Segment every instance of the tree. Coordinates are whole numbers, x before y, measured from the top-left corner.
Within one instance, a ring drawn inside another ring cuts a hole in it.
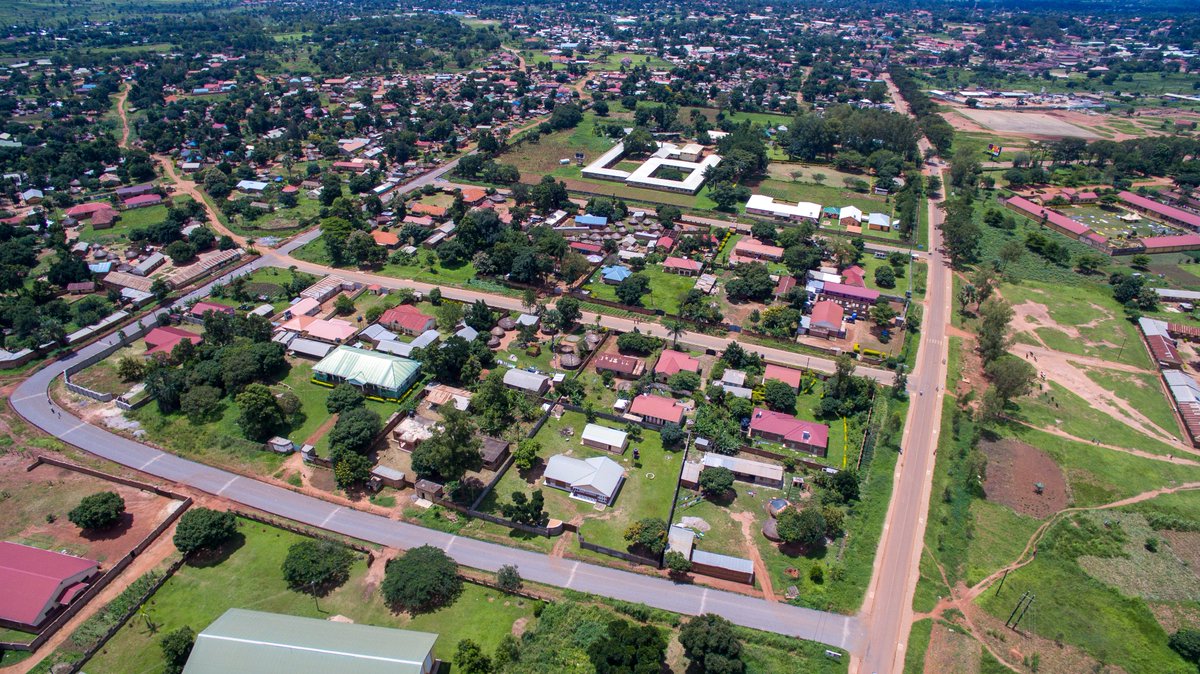
[[[223,394],[219,388],[207,385],[196,385],[189,389],[180,396],[180,409],[192,423],[198,424],[214,417],[221,406]],[[187,342],[189,340],[182,340],[180,344]]]
[[[139,381],[145,376],[146,368],[143,359],[130,356],[125,356],[118,361],[117,368],[117,372],[122,381],[127,382]]]
[[[185,666],[194,645],[196,636],[194,631],[187,625],[166,634],[161,638],[159,643],[165,663],[164,674],[181,674]]]
[[[699,474],[699,490],[708,498],[718,498],[726,494],[733,486],[735,477],[733,472],[727,468],[721,467],[705,467]]]
[[[764,382],[764,391],[763,400],[769,409],[779,412],[794,413],[796,404],[796,392],[791,385],[776,379],[769,379]]]
[[[1144,271],[1149,267],[1152,261],[1149,255],[1143,254],[1135,254],[1130,259],[1130,265]]]
[[[988,363],[984,369],[993,387],[1002,402],[1007,403],[1013,399],[1027,394],[1032,391],[1037,375],[1036,369],[1032,365],[1021,359],[1010,354],[1006,354]]]
[[[884,327],[889,326],[898,315],[898,313],[885,298],[880,297],[871,308],[869,312],[871,319],[877,326]]]
[[[658,347],[662,345],[662,340],[656,337],[635,331],[634,332],[622,333],[617,340],[618,349],[623,352],[643,355],[647,355],[655,351]]]
[[[561,315],[562,325],[564,329],[568,328],[581,318],[581,313],[579,300],[569,297],[559,299],[554,306]]]
[[[665,424],[660,431],[660,438],[664,447],[672,448],[677,447],[684,441],[686,434],[680,425],[670,422]]]
[[[167,245],[163,250],[166,255],[171,258],[174,264],[179,265],[185,264],[191,262],[196,256],[196,249],[193,244],[181,240],[177,240]]]
[[[339,294],[334,304],[335,312],[339,315],[344,316],[352,314],[355,310],[354,302],[347,296],[343,294]]]
[[[531,438],[523,438],[518,443],[516,449],[513,453],[513,463],[519,470],[524,471],[530,470],[536,463],[538,455],[541,450],[541,443],[535,439]]]
[[[769,269],[764,263],[744,263],[738,265],[734,272],[734,277],[726,283],[726,295],[733,302],[752,301],[763,301],[771,296],[777,283],[771,280]]]
[[[743,674],[744,665],[741,659],[742,645],[734,631],[732,623],[720,616],[709,613],[692,618],[680,630],[679,641],[694,668],[707,674]]]
[[[502,591],[509,592],[514,592],[518,590],[522,587],[523,582],[516,565],[502,565],[497,573],[497,584]]]
[[[654,140],[649,130],[642,126],[636,126],[624,139],[624,146],[628,155],[635,155],[648,154],[654,152],[657,148],[657,144]]]
[[[1168,642],[1169,647],[1174,650],[1185,660],[1196,665],[1200,665],[1200,630],[1184,628],[1177,631],[1170,636]]]
[[[654,555],[662,554],[667,542],[667,525],[663,520],[656,518],[644,518],[633,523],[624,533],[624,540],[628,542],[633,546],[640,546]]]
[[[1007,349],[1009,324],[1014,314],[1010,305],[1000,297],[992,297],[981,305],[980,312],[982,319],[978,332],[978,348],[985,365],[1003,355]]]
[[[1020,261],[1025,253],[1026,247],[1015,239],[1011,239],[1003,244],[998,252],[998,257],[1004,267],[1014,264]]]
[[[348,489],[366,482],[369,478],[373,463],[367,455],[336,448],[331,451],[331,458],[335,480],[338,487],[342,489]]]
[[[875,284],[882,288],[889,289],[896,287],[896,278],[895,273],[892,267],[881,265],[875,269],[874,276]]]
[[[237,520],[232,512],[214,510],[201,507],[192,507],[179,519],[173,541],[177,549],[185,555],[202,550],[212,550],[234,537],[237,532]]]
[[[322,595],[346,582],[354,556],[348,548],[332,541],[313,539],[305,539],[290,546],[282,567],[283,577],[291,589],[308,592],[315,595]]]
[[[789,508],[780,513],[777,519],[777,529],[779,536],[784,542],[798,544],[804,547],[812,547],[825,539],[826,523],[819,509],[812,507],[801,510],[794,508]]]
[[[524,492],[518,491],[512,492],[512,501],[501,505],[501,513],[508,519],[516,523],[534,526],[544,526],[547,519],[547,515],[544,509],[544,495],[540,489],[534,491],[532,496],[527,496]]]
[[[466,413],[450,407],[444,412],[441,426],[431,437],[420,444],[412,453],[412,468],[419,476],[432,476],[447,481],[459,480],[468,471],[478,470],[482,467],[481,442],[475,431],[476,427],[471,417]]]
[[[480,646],[470,639],[463,639],[458,642],[453,660],[454,671],[464,674],[492,674],[495,670],[494,665],[491,658],[485,654]]]
[[[681,371],[668,378],[667,382],[670,387],[676,391],[694,391],[699,390],[702,382],[699,374],[694,372],[685,371]]]
[[[629,306],[639,306],[641,303],[641,298],[650,291],[650,285],[648,277],[640,273],[634,273],[620,282],[615,289],[616,296],[620,302]]]
[[[331,449],[362,454],[366,454],[370,448],[371,441],[378,435],[382,427],[382,420],[376,412],[363,406],[358,406],[340,414],[338,419],[329,435]]]
[[[237,424],[247,438],[256,441],[264,441],[273,435],[276,429],[284,424],[284,415],[273,393],[264,385],[255,383],[248,386],[234,399],[240,410]]]
[[[116,524],[121,518],[125,511],[125,503],[122,497],[114,492],[106,491],[84,497],[77,506],[68,513],[68,520],[83,530],[89,530],[96,531],[106,529]]]
[[[677,348],[678,346],[679,337],[686,333],[687,324],[682,321],[676,320],[670,320],[666,322],[665,326],[673,342],[673,348]]]
[[[489,433],[498,433],[510,427],[515,420],[514,413],[518,394],[504,384],[502,369],[494,369],[487,377],[480,386],[471,400],[469,409],[479,420],[479,426]]]
[[[461,593],[462,582],[458,575],[456,563],[441,549],[426,544],[412,549],[387,563],[380,591],[388,604],[397,609],[413,613],[422,612],[449,604]]]
[[[692,567],[691,561],[682,553],[675,550],[667,551],[664,557],[664,564],[671,573],[681,575],[690,572]]]
[[[331,414],[339,414],[363,405],[366,400],[359,390],[353,386],[344,383],[336,386],[328,395],[326,401],[326,405],[327,411]]]
[[[650,625],[637,625],[621,619],[609,621],[606,633],[588,647],[589,658],[597,674],[658,674],[664,667],[667,640],[656,626]]]

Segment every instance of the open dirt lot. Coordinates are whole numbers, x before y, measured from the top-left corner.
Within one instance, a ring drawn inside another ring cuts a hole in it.
[[[1010,439],[1004,439],[996,442],[984,441],[979,444],[988,459],[984,488],[988,500],[1008,506],[1018,513],[1044,519],[1067,507],[1069,499],[1065,478],[1060,468],[1049,455],[1028,444]],[[1040,495],[1035,493],[1034,485],[1040,481],[1044,486],[1044,493]]]
[[[953,672],[961,674],[974,674],[979,672],[982,649],[980,642],[974,639],[935,622],[932,629],[929,646],[926,654],[924,672],[928,674],[939,674],[945,672]]]
[[[1043,112],[1023,112],[962,108],[957,111],[985,127],[998,132],[1047,137],[1075,137],[1089,139],[1099,139],[1101,136],[1089,130]]]
[[[50,465],[41,465],[28,473],[23,469],[29,460],[7,455],[0,464],[0,496],[4,517],[0,519],[0,535],[3,539],[48,549],[61,550],[110,564],[128,552],[172,512],[178,503],[167,498]],[[66,517],[84,496],[103,491],[114,491],[125,500],[126,515],[113,530],[96,534],[84,534]]]

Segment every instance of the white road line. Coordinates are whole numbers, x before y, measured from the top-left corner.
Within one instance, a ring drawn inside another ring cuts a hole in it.
[[[339,506],[328,514],[319,526],[322,528],[337,514],[344,509],[344,506]]]
[[[217,492],[217,496],[223,496],[224,492],[238,479],[238,476],[234,476],[229,479]]]
[[[448,555],[451,551],[459,537],[455,536],[451,538],[450,543],[446,546],[445,551]]]
[[[62,438],[74,431],[75,431],[81,428],[90,425],[85,422],[80,422],[80,423],[64,432],[57,437]]]
[[[11,399],[11,402],[21,402],[32,399],[43,397],[45,397],[43,393],[36,393],[14,399]]]
[[[579,566],[581,562],[576,561],[572,567],[571,572],[565,585],[566,587],[570,588],[572,584]]]
[[[161,459],[165,455],[160,453],[155,455],[155,456],[140,466],[137,470],[144,471],[149,466]]]
[[[699,614],[704,614],[705,612],[706,604],[709,592],[709,588],[705,587],[702,593]]]

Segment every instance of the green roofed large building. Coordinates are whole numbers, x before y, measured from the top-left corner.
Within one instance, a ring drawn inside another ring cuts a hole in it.
[[[183,672],[189,674],[429,674],[434,670],[433,646],[439,635],[429,633],[336,622],[239,609],[227,611],[198,635]]]
[[[420,364],[416,361],[392,355],[349,346],[338,346],[313,367],[314,379],[318,382],[333,385],[348,383],[360,389],[367,395],[390,399],[398,399],[418,377]]]

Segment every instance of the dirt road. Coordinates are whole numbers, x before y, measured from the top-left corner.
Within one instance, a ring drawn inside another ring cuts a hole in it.
[[[122,149],[129,149],[130,126],[128,119],[127,102],[130,86],[128,83],[124,83],[119,90],[116,99],[116,110],[122,125],[122,134],[118,145]]]
[[[184,177],[176,171],[173,160],[166,155],[156,154],[152,157],[160,164],[166,177],[173,181],[176,192],[185,194],[203,205],[208,217],[209,225],[220,234],[228,236],[241,246],[246,246],[246,238],[232,231],[222,224],[217,211],[205,198],[195,183],[188,178]]]

